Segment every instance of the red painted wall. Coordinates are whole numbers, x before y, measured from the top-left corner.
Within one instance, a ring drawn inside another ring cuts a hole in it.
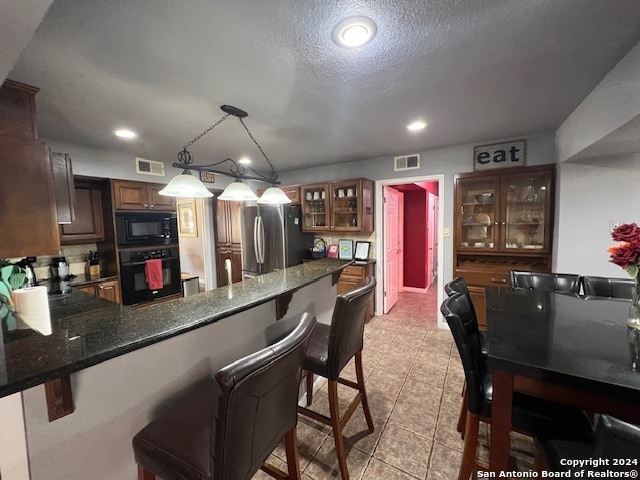
[[[425,190],[420,191],[406,191],[404,198],[404,274],[403,283],[405,287],[426,288],[425,266],[426,264],[425,251],[425,247],[427,240],[426,235],[427,231],[426,224],[427,195]]]

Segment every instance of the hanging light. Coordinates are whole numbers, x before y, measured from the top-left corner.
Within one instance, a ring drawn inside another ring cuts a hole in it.
[[[183,169],[182,175],[175,177],[159,194],[181,197],[208,196],[212,195],[198,178],[191,175],[191,170],[217,173],[235,178],[236,180],[227,186],[219,198],[223,200],[238,201],[251,201],[255,200],[263,204],[279,204],[290,203],[290,200],[282,190],[276,186],[280,184],[275,168],[242,119],[248,116],[247,112],[229,105],[221,105],[221,110],[226,114],[220,119],[185,145],[178,155],[178,162],[172,163],[173,167]],[[256,146],[269,166],[270,170],[267,174],[260,173],[247,165],[229,158],[209,165],[193,165],[193,158],[188,148],[230,116],[235,116],[240,122],[250,138]],[[244,184],[241,180],[255,180],[272,184],[259,199],[248,185]],[[228,170],[223,170],[217,167],[224,164],[228,164]],[[196,196],[190,192],[200,193]]]

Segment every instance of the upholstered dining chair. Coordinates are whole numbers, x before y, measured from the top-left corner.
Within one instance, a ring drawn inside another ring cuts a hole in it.
[[[539,473],[543,471],[561,472],[567,477],[570,467],[566,464],[568,460],[609,459],[606,466],[590,468],[595,472],[604,470],[616,472],[624,472],[637,471],[637,465],[620,462],[612,462],[612,460],[628,459],[632,462],[640,456],[640,426],[627,423],[616,418],[604,414],[599,416],[592,441],[585,441],[561,439],[545,436],[536,439],[540,454],[536,460]]]
[[[448,297],[456,293],[460,293],[466,296],[473,318],[469,325],[469,329],[475,331],[479,337],[482,354],[486,357],[487,355],[485,334],[479,330],[475,309],[465,280],[461,277],[456,277],[443,286]],[[463,398],[457,424],[457,431],[461,433],[464,439],[464,426],[466,418],[467,407],[466,386],[466,381],[461,394]]]
[[[491,423],[492,387],[492,372],[487,365],[487,359],[482,355],[478,333],[473,324],[474,320],[470,304],[464,294],[457,293],[444,300],[441,311],[448,323],[462,362],[467,386],[467,410],[464,439],[463,456],[458,476],[458,480],[468,480],[474,470],[486,470],[489,466],[476,460],[479,428],[480,421]],[[532,436],[542,432],[549,432],[565,438],[588,438],[591,432],[591,426],[585,414],[577,409],[517,393],[513,397],[513,406],[512,429]]]
[[[594,276],[582,276],[583,290],[584,296],[593,296],[625,299],[632,300],[635,293],[635,281],[629,278],[610,278]]]
[[[158,476],[164,479],[233,480],[248,480],[260,469],[278,479],[301,479],[296,439],[297,406],[302,364],[311,333],[316,321],[313,315],[304,312],[299,318],[295,327],[287,336],[270,346],[236,361],[218,371],[212,379],[202,383],[183,396],[135,435],[133,439],[134,458],[138,463],[138,480],[153,480]],[[284,437],[288,473],[264,462],[267,458]]]
[[[531,289],[552,292],[575,295],[579,295],[580,291],[580,276],[576,274],[565,274],[540,272],[518,271],[512,270],[510,273],[511,287],[516,288]]]
[[[303,366],[307,376],[307,407],[312,403],[313,375],[318,375],[328,379],[328,392],[330,417],[304,407],[298,407],[299,413],[332,427],[336,452],[342,477],[345,480],[349,479],[344,442],[342,431],[358,406],[362,405],[369,433],[375,431],[366,393],[362,363],[363,336],[365,317],[369,300],[375,289],[376,281],[374,277],[367,277],[362,287],[340,295],[336,299],[330,326],[318,322],[313,330]],[[359,391],[341,416],[337,389],[339,383]],[[355,365],[356,382],[340,377],[340,373],[353,357]]]

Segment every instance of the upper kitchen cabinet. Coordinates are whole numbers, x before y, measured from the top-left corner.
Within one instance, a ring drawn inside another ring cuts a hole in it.
[[[303,216],[303,231],[317,232],[324,231],[370,233],[373,231],[373,181],[362,178],[339,181],[326,184],[320,184],[304,185],[300,187]]]
[[[176,211],[175,199],[172,197],[161,195],[157,193],[165,187],[161,184],[148,183],[122,180],[112,180],[112,193],[114,201],[114,206],[116,210],[143,210],[166,211]]]
[[[551,267],[554,191],[554,165],[541,166],[506,169],[492,172],[478,172],[458,175],[455,179],[454,240],[454,275],[465,279],[476,310],[480,327],[484,328],[486,323],[485,306],[485,286],[509,286],[509,271],[517,270],[549,272]]]
[[[59,224],[71,224],[75,219],[75,195],[74,182],[71,157],[68,154],[49,151],[49,154],[52,167],[54,191],[56,200],[57,220]]]
[[[100,184],[88,181],[76,180],[74,185],[75,207],[75,219],[69,224],[60,225],[60,235],[61,243],[66,244],[95,242],[99,242],[105,240],[102,206],[102,194]]]
[[[3,236],[0,242],[0,258],[56,254],[59,249],[59,242],[56,207],[50,158],[43,142],[37,140],[34,96],[38,89],[6,80],[0,89],[0,167],[4,173],[0,178],[0,225],[2,225]]]

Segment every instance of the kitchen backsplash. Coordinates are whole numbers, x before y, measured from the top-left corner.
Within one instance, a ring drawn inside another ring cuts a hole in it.
[[[69,265],[69,272],[73,275],[85,274],[86,265],[86,261],[89,251],[94,251],[98,249],[95,243],[88,243],[90,244],[66,245],[61,248],[61,253],[66,259]],[[48,256],[38,256],[37,261],[33,264],[36,277],[39,281],[49,279],[51,276],[50,265],[52,258],[60,255],[50,255]],[[9,261],[16,262],[22,259],[21,258],[13,258]]]

